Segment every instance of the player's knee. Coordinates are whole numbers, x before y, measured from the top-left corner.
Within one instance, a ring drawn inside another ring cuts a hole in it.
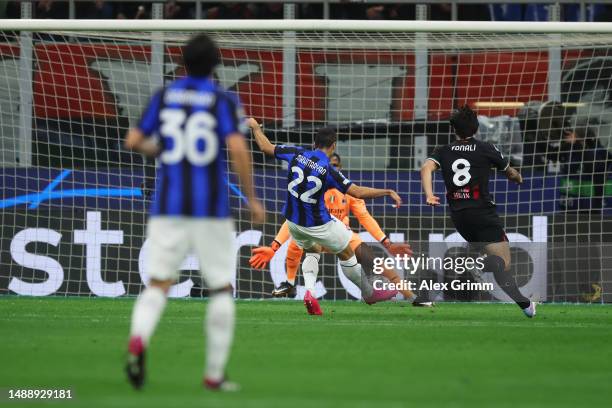
[[[349,244],[345,249],[340,252],[336,254],[341,261],[345,261],[351,259],[355,254]]]
[[[371,270],[373,268],[375,255],[374,252],[370,246],[364,243],[362,243],[356,247],[354,252],[356,257],[358,261],[362,266],[365,269]]]
[[[489,255],[484,259],[483,264],[483,270],[487,272],[498,272],[506,270],[506,264],[503,258],[499,256],[495,255]]]
[[[159,288],[164,291],[165,295],[166,294],[170,291],[169,290],[174,283],[174,281],[172,280],[160,280],[152,278],[150,281],[148,286],[153,287]]]
[[[307,253],[302,264],[302,272],[305,273],[315,273],[315,275],[318,271],[319,262],[320,258],[320,254],[316,253]]]
[[[298,263],[303,253],[302,249],[300,248],[296,245],[290,245],[288,249],[286,259],[288,263]]]

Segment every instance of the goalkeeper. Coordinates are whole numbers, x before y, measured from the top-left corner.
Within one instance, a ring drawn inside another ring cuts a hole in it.
[[[342,193],[336,189],[330,189],[325,193],[324,200],[329,213],[338,219],[343,221],[345,225],[349,225],[349,212],[357,217],[360,224],[393,255],[405,255],[412,256],[410,245],[403,243],[392,243],[368,211],[364,201]],[[273,297],[296,297],[295,281],[303,251],[295,242],[291,241],[288,248],[286,260],[287,281],[282,283],[271,292]],[[285,222],[270,246],[254,247],[252,256],[249,261],[252,267],[258,269],[264,269],[280,246],[290,238],[288,226]],[[364,243],[357,233],[353,232],[352,238],[349,244],[354,252],[360,264],[371,270],[373,266],[374,254],[371,247]],[[393,269],[385,268],[382,276],[394,283],[399,283],[401,279]],[[402,295],[416,306],[430,306],[431,302],[421,303],[414,302],[416,295],[408,290],[401,290]],[[330,158],[330,165],[340,171],[342,167],[340,155],[334,153]],[[305,282],[307,290],[314,294],[314,282]]]

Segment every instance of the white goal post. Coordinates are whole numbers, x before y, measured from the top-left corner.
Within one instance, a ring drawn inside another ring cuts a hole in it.
[[[265,131],[274,142],[310,146],[314,131],[326,125],[336,129],[345,173],[360,184],[397,189],[407,204],[396,211],[383,199],[366,203],[371,214],[392,239],[409,241],[417,256],[460,254],[467,250],[455,232],[446,207],[433,210],[424,205],[417,170],[435,146],[452,141],[448,120],[452,110],[466,103],[479,113],[480,137],[495,144],[525,176],[526,184],[516,188],[499,175],[492,178],[491,187],[513,248],[513,272],[526,295],[549,301],[612,302],[612,173],[612,23],[574,23],[317,20],[43,20],[0,20],[0,136],[1,218],[0,294],[115,296],[138,294],[146,280],[144,224],[155,173],[153,164],[123,149],[120,142],[127,127],[135,125],[152,91],[182,74],[180,47],[193,32],[209,32],[220,45],[222,61],[214,76],[239,96],[248,114],[263,122]],[[282,222],[280,209],[286,197],[285,168],[253,151],[258,191],[271,215],[265,227],[252,226],[244,209],[244,199],[232,176],[227,182],[237,221],[236,252],[239,262],[235,284],[237,298],[263,298],[284,279],[286,245],[279,250],[267,271],[255,271],[247,265],[251,247],[270,244]],[[360,293],[340,273],[334,257],[324,255],[318,291],[328,299],[355,299]],[[197,272],[197,259],[186,259],[181,279],[170,294],[178,297],[207,295]],[[508,300],[501,292],[423,292],[434,300]],[[493,279],[485,275],[421,268],[413,275],[400,270],[409,279]],[[367,241],[373,241],[354,216],[350,225]],[[443,185],[437,176],[435,190],[443,195]],[[385,255],[377,242],[373,243],[376,254]]]

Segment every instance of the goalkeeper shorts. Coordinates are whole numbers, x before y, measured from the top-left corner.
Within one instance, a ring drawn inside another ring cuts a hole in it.
[[[152,216],[149,221],[147,228],[148,247],[146,256],[147,274],[150,278],[158,280],[178,280],[180,273],[179,269],[188,256],[192,254],[196,256],[198,260],[201,274],[208,288],[212,290],[223,288],[234,281],[236,270],[235,233],[233,220],[229,219],[162,216]]]

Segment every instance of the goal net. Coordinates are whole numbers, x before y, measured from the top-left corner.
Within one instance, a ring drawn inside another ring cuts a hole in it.
[[[517,32],[497,32],[487,23],[454,31],[453,26],[406,24],[394,30],[376,31],[375,23],[359,22],[341,32],[332,21],[319,31],[279,22],[279,29],[255,29],[258,22],[229,22],[224,29],[210,29],[210,22],[200,22],[219,44],[223,61],[214,74],[219,82],[239,95],[248,116],[258,119],[272,142],[310,147],[316,130],[327,125],[337,130],[344,174],[361,185],[397,189],[406,204],[397,210],[384,199],[367,201],[367,208],[391,240],[411,243],[415,257],[459,256],[469,250],[455,231],[446,205],[433,209],[426,206],[421,192],[419,168],[435,146],[453,141],[448,119],[452,111],[466,103],[479,113],[479,138],[494,143],[526,179],[520,187],[510,184],[501,173],[492,176],[491,188],[512,247],[513,272],[524,294],[545,301],[611,302],[612,298],[612,179],[610,173],[612,146],[612,28],[599,25],[599,32],[585,33],[569,25],[534,24]],[[122,24],[115,33],[94,21],[79,31],[43,28],[52,23],[31,21],[25,30],[0,33],[0,103],[1,217],[0,294],[114,296],[137,295],[147,281],[145,228],[147,211],[155,179],[155,163],[123,149],[121,142],[128,128],[135,125],[153,90],[182,75],[181,46],[196,28],[179,25],[161,32]],[[232,174],[227,184],[237,222],[235,253],[239,260],[235,280],[237,298],[266,298],[285,278],[285,244],[265,271],[251,269],[248,262],[253,246],[269,245],[283,221],[281,209],[287,195],[286,166],[253,150],[257,190],[269,213],[265,226],[251,225],[240,188]],[[359,291],[340,274],[336,258],[324,254],[316,290],[327,299],[355,299]],[[414,282],[491,281],[492,277],[474,270],[421,267],[409,271],[399,267],[397,272]],[[170,294],[181,298],[207,296],[195,257],[188,257],[182,266],[181,278]],[[500,291],[432,290],[418,292],[434,300],[508,300]],[[386,254],[352,215],[351,225],[380,257]],[[435,192],[442,197],[445,190],[440,176],[435,176]],[[511,27],[497,24],[497,31]]]

